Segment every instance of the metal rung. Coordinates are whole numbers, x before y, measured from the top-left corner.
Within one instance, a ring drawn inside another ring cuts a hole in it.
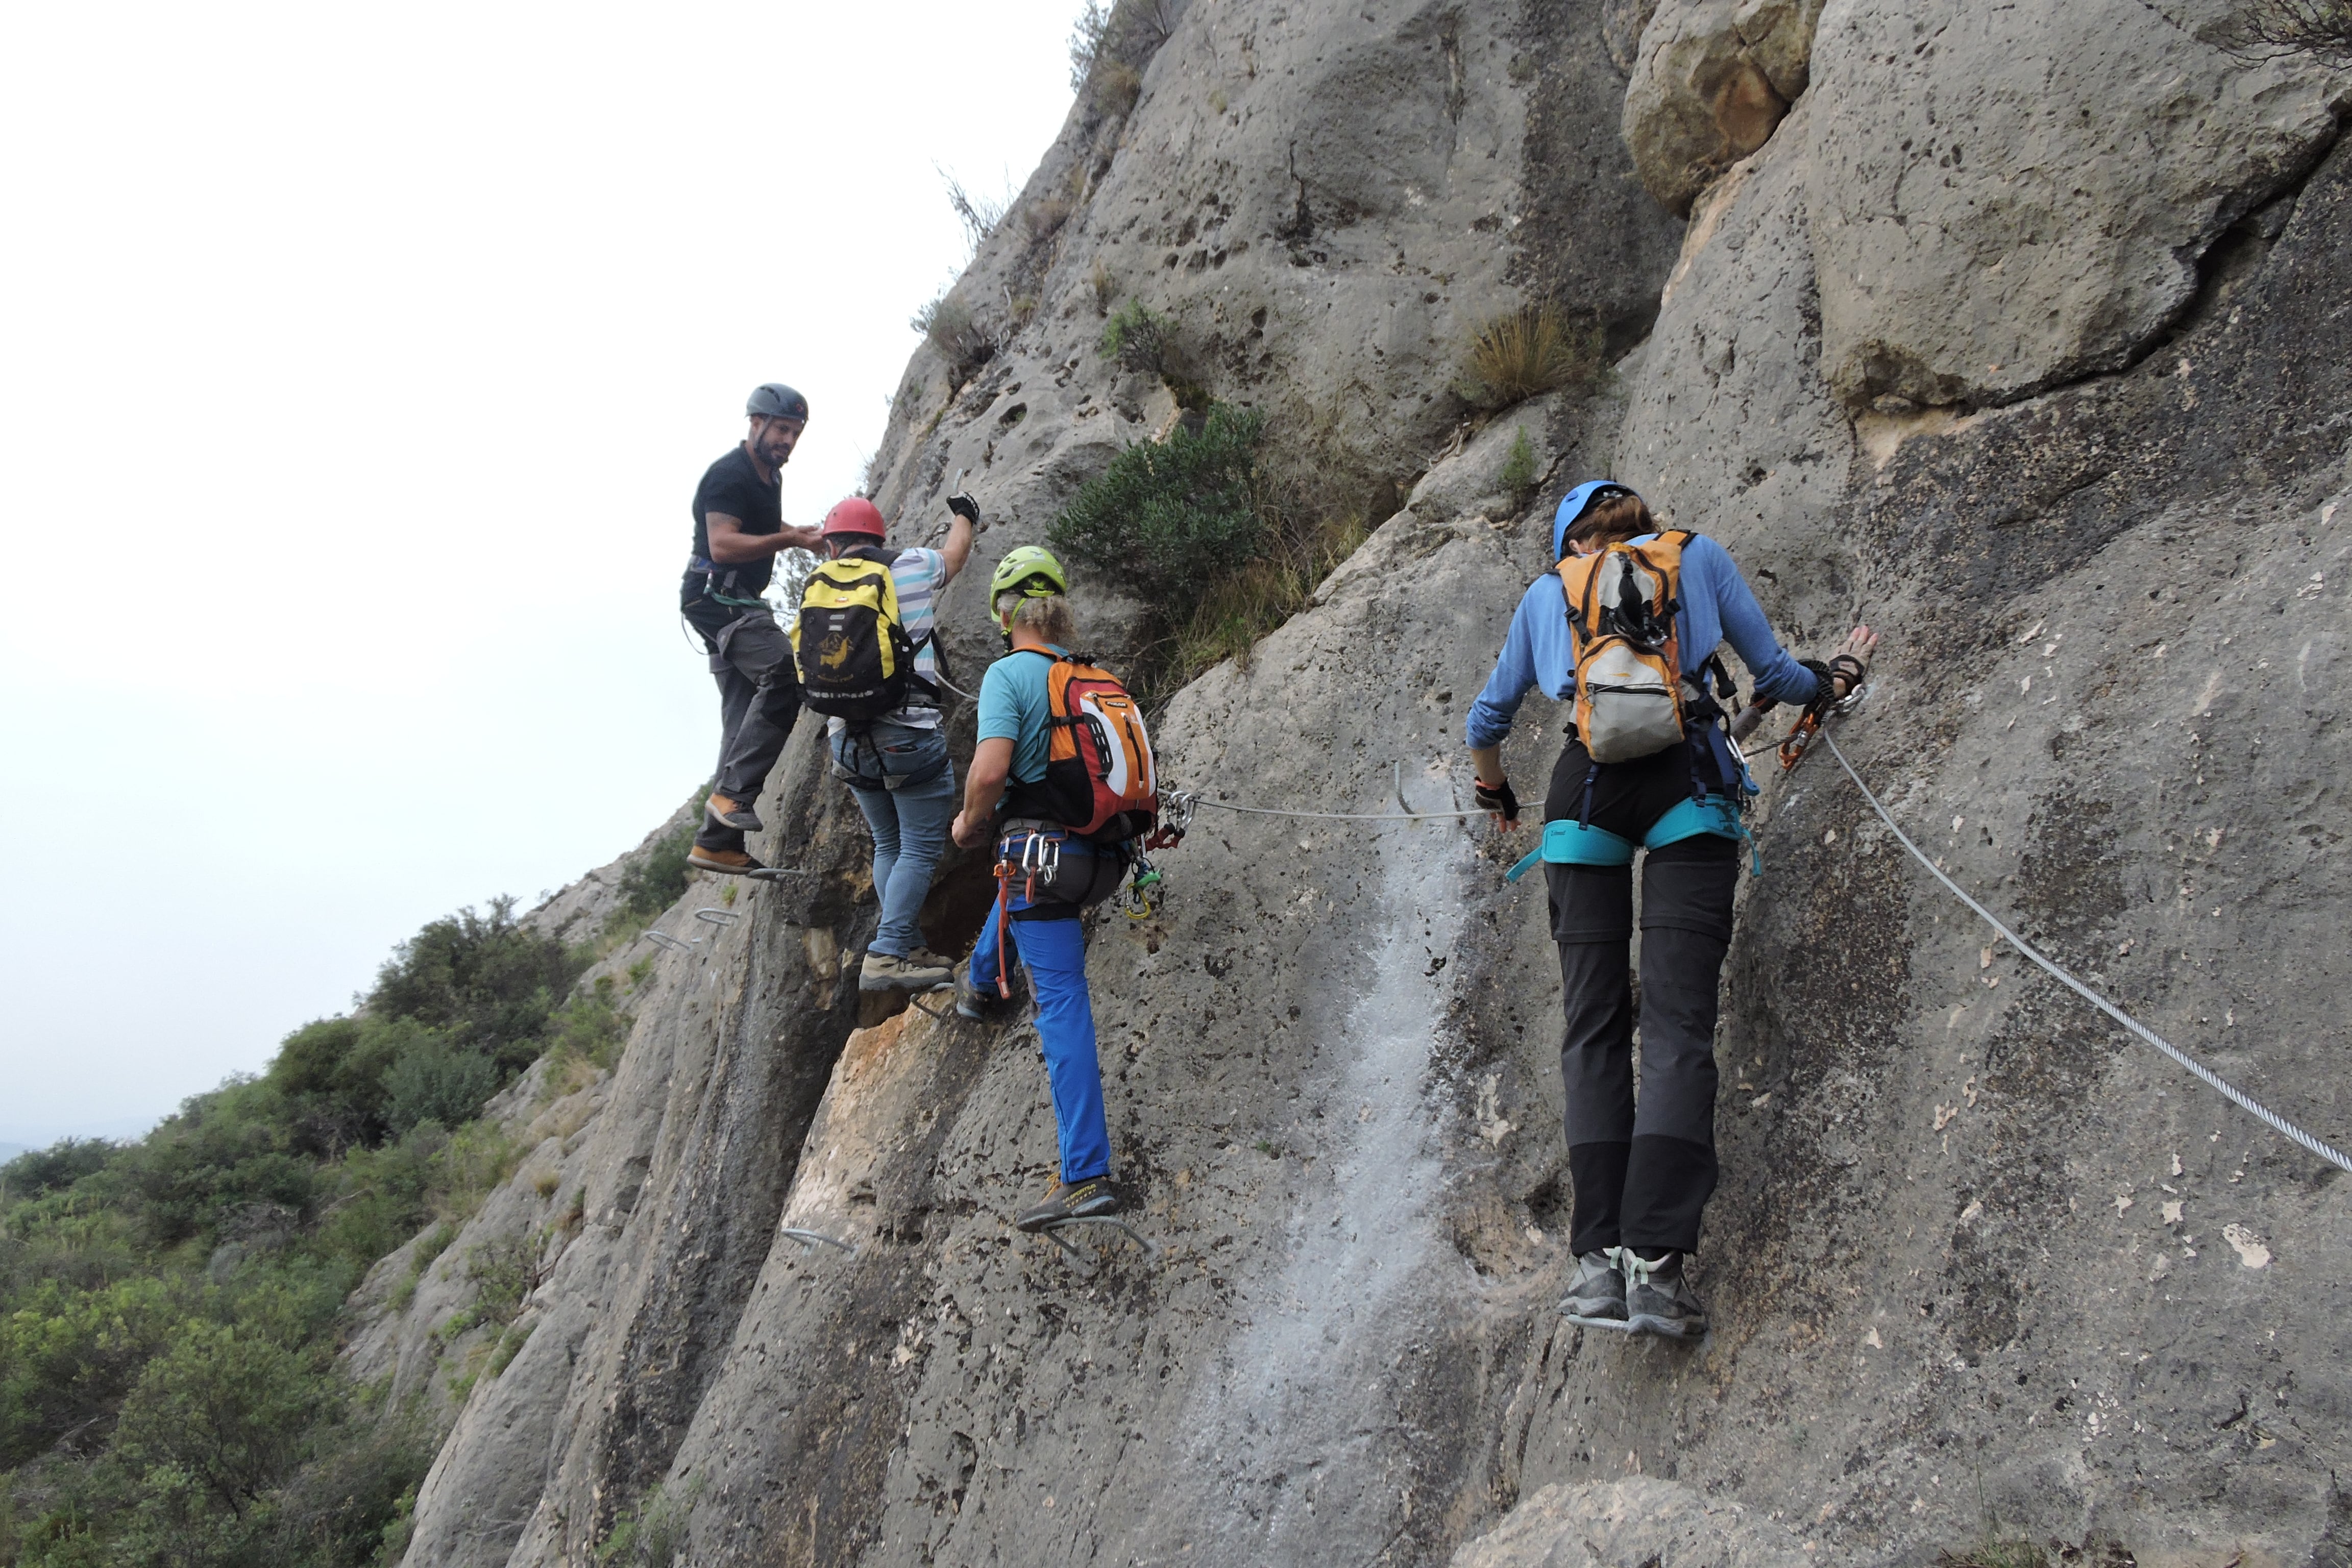
[[[721,927],[732,927],[740,922],[741,916],[732,911],[719,908],[702,908],[694,911],[694,918],[698,921]]]
[[[812,1230],[797,1227],[784,1226],[779,1231],[782,1236],[796,1239],[803,1244],[804,1256],[814,1253],[817,1245],[822,1244],[843,1250],[854,1258],[857,1255],[858,1248],[854,1245]]]
[[[646,939],[663,948],[683,953],[693,953],[699,945],[698,940],[684,941],[659,931],[649,930],[640,934]]]
[[[1042,1235],[1072,1258],[1082,1274],[1091,1275],[1096,1266],[1078,1248],[1056,1233],[1075,1226],[1107,1226],[1116,1229],[1136,1243],[1144,1252],[1147,1262],[1156,1264],[1161,1256],[1159,1247],[1119,1218],[1107,1215],[1087,1215],[1065,1219],[1039,1228],[1034,1234]]]

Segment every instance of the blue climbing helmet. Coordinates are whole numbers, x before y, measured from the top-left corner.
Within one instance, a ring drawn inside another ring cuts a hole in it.
[[[1612,479],[1588,481],[1575,488],[1561,501],[1556,513],[1553,541],[1555,561],[1565,559],[1568,534],[1573,526],[1590,508],[1602,499],[1618,494],[1639,496],[1630,488]]]

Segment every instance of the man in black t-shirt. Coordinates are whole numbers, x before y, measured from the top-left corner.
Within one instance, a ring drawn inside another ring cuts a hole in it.
[[[718,773],[688,862],[698,868],[739,876],[766,868],[746,850],[745,834],[762,828],[754,805],[798,715],[800,692],[788,637],[761,595],[771,581],[775,555],[783,549],[818,547],[821,531],[782,524],[778,477],[805,426],[809,407],[799,393],[779,383],[756,387],[746,405],[751,427],[745,441],[709,467],[693,500],[694,552],[682,585],[682,614],[703,641],[721,697],[722,735]]]

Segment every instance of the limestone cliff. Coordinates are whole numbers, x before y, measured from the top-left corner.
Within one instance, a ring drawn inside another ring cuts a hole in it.
[[[530,1237],[543,1264],[511,1365],[472,1384],[419,1502],[411,1565],[584,1563],[656,1494],[690,1563],[1922,1563],[1984,1531],[2119,1543],[2140,1562],[2339,1563],[2352,1552],[2351,1187],[2004,954],[1900,852],[1826,756],[1769,785],[1724,999],[1721,1190],[1698,1264],[1716,1326],[1698,1348],[1586,1335],[1563,1322],[1557,978],[1538,892],[1499,877],[1521,847],[1473,825],[1307,822],[1202,810],[1158,922],[1100,921],[1090,963],[1117,1158],[1160,1257],[1106,1247],[1091,1274],[1005,1221],[1049,1176],[1053,1127],[1032,1037],[906,1013],[861,1031],[852,963],[874,919],[856,811],[801,734],[772,783],[762,857],[808,873],[725,904],[698,886],[671,913],[615,1075],[540,1113],[544,1141],[469,1237]],[[876,472],[884,510],[919,530],[960,469],[991,514],[983,557],[1034,539],[1078,482],[1177,416],[1171,389],[1096,354],[1106,304],[1134,296],[1182,325],[1186,380],[1316,434],[1381,525],[1286,626],[1177,695],[1159,726],[1166,774],[1213,799],[1361,811],[1466,804],[1460,727],[1568,484],[1610,472],[1733,551],[1791,647],[1815,653],[1858,616],[1889,632],[1872,700],[1837,738],[1927,852],[2098,986],[2293,1119],[2339,1138],[2352,1128],[2344,1063],[2347,585],[2352,575],[2352,152],[2336,144],[2347,84],[2294,58],[2231,54],[2217,5],[1527,0],[1508,5],[1192,0],[1123,93],[1090,93],[955,293],[980,338],[910,363]],[[1478,418],[1454,388],[1472,330],[1536,300],[1590,319],[1617,363],[1600,382]],[[397,1256],[363,1289],[362,1370],[410,1369],[458,1285],[390,1307]],[[1540,793],[1560,717],[1531,700],[1506,755],[1523,793]],[[1081,584],[1099,646],[1114,656],[1137,608],[1103,581]],[[966,669],[989,651],[971,578],[942,601]],[[946,871],[929,914],[968,931],[981,886],[969,862]],[[1544,478],[1530,498],[1501,477],[1521,431]],[[780,1225],[855,1242],[808,1253]]]

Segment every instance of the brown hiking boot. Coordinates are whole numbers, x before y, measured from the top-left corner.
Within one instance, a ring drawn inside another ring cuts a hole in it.
[[[761,832],[765,826],[757,814],[752,801],[737,799],[714,792],[706,800],[706,814],[711,820],[727,828],[746,832]]]
[[[727,875],[750,875],[768,870],[764,864],[747,853],[740,850],[711,849],[696,844],[690,850],[686,861],[690,868]]]

